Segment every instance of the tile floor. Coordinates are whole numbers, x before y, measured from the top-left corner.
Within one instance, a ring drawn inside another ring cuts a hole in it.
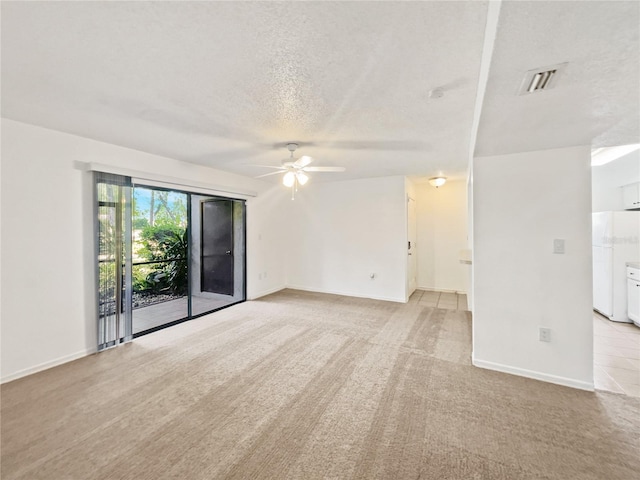
[[[594,312],[593,320],[594,324],[594,382],[595,388],[620,393],[624,393],[630,396],[640,397],[640,328],[628,323],[613,322]]]
[[[466,294],[460,294],[449,292],[430,291],[420,290],[416,290],[411,297],[412,299],[416,299],[419,303],[424,305],[443,309],[458,310],[468,310],[467,305],[467,298]]]

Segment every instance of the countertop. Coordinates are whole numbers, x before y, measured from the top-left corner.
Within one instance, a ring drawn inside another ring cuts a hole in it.
[[[637,268],[635,269],[640,269],[640,262],[626,262],[626,266],[628,267]]]

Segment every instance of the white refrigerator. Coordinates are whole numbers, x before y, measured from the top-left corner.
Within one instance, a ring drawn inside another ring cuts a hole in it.
[[[626,262],[636,262],[640,260],[640,212],[632,211],[593,212],[592,232],[593,236],[593,295],[594,309],[611,320],[619,322],[631,322],[627,314],[626,267]]]

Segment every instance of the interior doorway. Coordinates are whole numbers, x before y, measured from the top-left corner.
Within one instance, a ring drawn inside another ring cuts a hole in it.
[[[595,388],[621,394],[640,397],[640,328],[634,324],[629,311],[630,280],[627,265],[640,260],[640,249],[637,241],[640,236],[640,213],[626,197],[629,193],[638,191],[640,179],[640,149],[624,153],[626,146],[592,150],[591,184],[592,188],[592,251],[593,273],[593,376]],[[607,157],[611,161],[603,162]]]

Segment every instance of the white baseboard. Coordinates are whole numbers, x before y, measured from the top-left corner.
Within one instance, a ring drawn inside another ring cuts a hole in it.
[[[337,295],[378,300],[394,302],[399,303],[406,303],[404,298],[396,298],[379,296],[365,295],[360,294],[351,292],[337,291],[331,290],[324,290],[299,286],[293,285],[286,285],[288,289],[298,290],[317,293],[321,293]]]
[[[593,382],[586,382],[569,378],[552,375],[544,373],[501,364],[478,359],[472,356],[472,364],[477,367],[500,372],[524,377],[560,385],[588,391],[594,391],[594,386]]]
[[[2,384],[51,368],[70,362],[97,352],[97,348],[92,348],[61,357],[32,367],[26,368],[5,376],[0,379],[0,384]]]
[[[250,296],[248,296],[248,300],[255,300],[262,297],[278,292],[286,288],[288,288],[284,286],[279,286],[274,288],[262,291],[255,293]]]
[[[416,288],[417,290],[430,291],[443,292],[448,293],[467,294],[467,292],[462,290],[448,289],[439,288],[424,286],[417,286]]]

